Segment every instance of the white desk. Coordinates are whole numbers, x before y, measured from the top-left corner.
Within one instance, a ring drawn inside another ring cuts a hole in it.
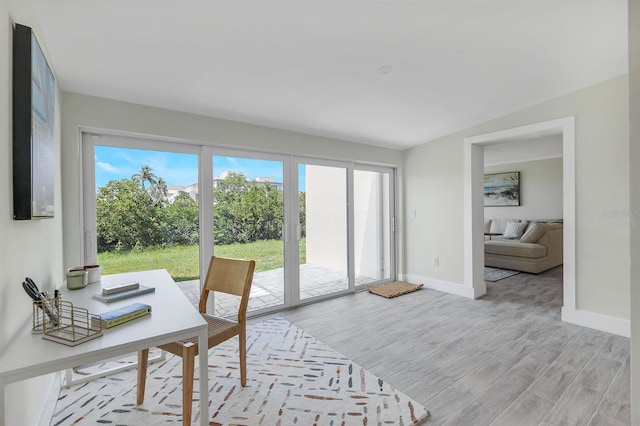
[[[5,400],[4,386],[7,384],[109,358],[189,337],[198,336],[200,348],[207,348],[207,323],[174,282],[165,269],[141,272],[103,276],[101,282],[91,284],[84,289],[76,290],[61,289],[63,299],[72,302],[75,306],[88,309],[90,313],[97,314],[135,302],[142,302],[152,306],[152,314],[109,329],[103,329],[105,335],[73,347],[42,339],[42,334],[31,334],[30,324],[13,340],[0,359],[0,426],[4,426]],[[100,291],[102,287],[137,280],[141,285],[156,287],[156,292],[142,295],[107,304],[93,299],[91,295]],[[199,353],[200,414],[201,425],[208,425],[208,351],[202,349]],[[25,309],[31,312],[31,304],[25,294]],[[135,393],[130,397],[135,405]]]

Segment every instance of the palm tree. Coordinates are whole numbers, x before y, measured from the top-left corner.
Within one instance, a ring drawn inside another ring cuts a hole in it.
[[[145,182],[149,182],[150,189],[158,184],[155,174],[152,172],[152,168],[148,165],[143,165],[140,171],[132,176],[132,180],[140,185],[141,187],[146,189]]]
[[[138,173],[132,175],[132,180],[141,186],[144,190],[148,192],[155,204],[156,204],[165,199],[168,193],[168,188],[165,180],[161,177],[157,178],[149,165],[144,165]],[[149,183],[149,187],[144,186],[147,181]]]
[[[159,177],[155,183],[151,184],[150,189],[149,187],[149,192],[155,203],[157,203],[161,200],[165,199],[168,193],[168,189],[166,183],[162,177]]]

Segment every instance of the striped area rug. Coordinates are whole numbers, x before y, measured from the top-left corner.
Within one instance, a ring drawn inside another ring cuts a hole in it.
[[[243,389],[239,382],[239,363],[236,338],[214,348],[209,353],[209,373],[210,425],[375,425],[418,425],[430,415],[422,406],[371,373],[284,319],[278,318],[248,326],[247,358],[248,364],[248,383]],[[168,354],[166,360],[149,365],[145,403],[139,406],[135,406],[136,370],[127,371],[61,390],[51,425],[93,425],[97,424],[132,425],[180,424],[182,419],[181,376],[181,359]],[[194,398],[193,423],[199,423],[199,400],[196,382]]]
[[[485,277],[484,276],[485,281],[495,282],[505,278],[519,274],[521,272],[517,271],[490,267],[485,267],[484,273]]]

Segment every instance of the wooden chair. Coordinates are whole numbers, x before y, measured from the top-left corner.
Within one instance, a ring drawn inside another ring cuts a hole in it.
[[[241,385],[246,386],[246,314],[255,266],[255,261],[231,259],[212,256],[199,303],[199,310],[209,325],[208,349],[221,343],[236,335],[239,335],[239,349]],[[199,352],[197,337],[188,340],[170,343],[159,347],[164,350],[183,358],[183,424],[188,426],[191,422],[194,372],[194,361]],[[213,316],[206,313],[207,298],[211,291],[241,296],[240,304],[237,316],[237,322]],[[137,404],[143,404],[148,361],[149,348],[138,352]],[[199,368],[207,368],[206,365]]]

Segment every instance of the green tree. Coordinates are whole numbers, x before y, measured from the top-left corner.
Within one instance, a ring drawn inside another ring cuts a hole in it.
[[[199,243],[199,228],[198,230],[199,217],[198,202],[190,197],[186,192],[180,191],[176,196],[172,202],[167,204],[164,208],[165,212],[166,232],[165,237],[169,243],[176,244],[185,244],[190,245]]]
[[[247,192],[249,184],[243,174],[232,172],[224,180],[218,181],[213,193],[214,211],[214,244],[229,244],[237,242],[247,242],[243,235],[242,211],[241,202],[243,195]]]
[[[140,248],[162,243],[162,231],[164,220],[162,206],[157,204],[143,186],[130,179],[111,180],[98,190],[96,202],[97,230],[99,247],[103,250]]]
[[[283,193],[279,190],[268,185],[265,185],[264,220],[262,227],[261,233],[258,239],[269,240],[282,238],[282,225],[284,222],[284,200]]]
[[[162,177],[161,177],[156,181],[155,185],[151,186],[148,190],[152,198],[156,203],[160,203],[165,201],[168,193],[168,188],[166,183]]]
[[[242,173],[230,173],[225,180],[219,181],[214,191],[214,243],[219,244],[244,243],[260,240],[275,239],[281,239],[281,228],[283,221],[283,193],[266,183],[247,180]]]
[[[199,243],[199,216],[198,203],[185,192],[180,192],[171,203],[166,200],[167,186],[163,178],[155,176],[151,168],[146,165],[130,179],[111,181],[99,190],[97,198],[98,238],[100,250],[144,248],[160,244],[178,244],[189,245]],[[242,173],[230,173],[225,180],[219,181],[214,189],[214,244],[246,243],[261,240],[276,240],[282,238],[282,225],[284,218],[284,200],[282,192],[266,183],[247,180]],[[300,192],[302,237],[305,233],[304,192]]]
[[[306,192],[299,191],[299,221],[301,229],[300,230],[301,238],[306,237]]]

